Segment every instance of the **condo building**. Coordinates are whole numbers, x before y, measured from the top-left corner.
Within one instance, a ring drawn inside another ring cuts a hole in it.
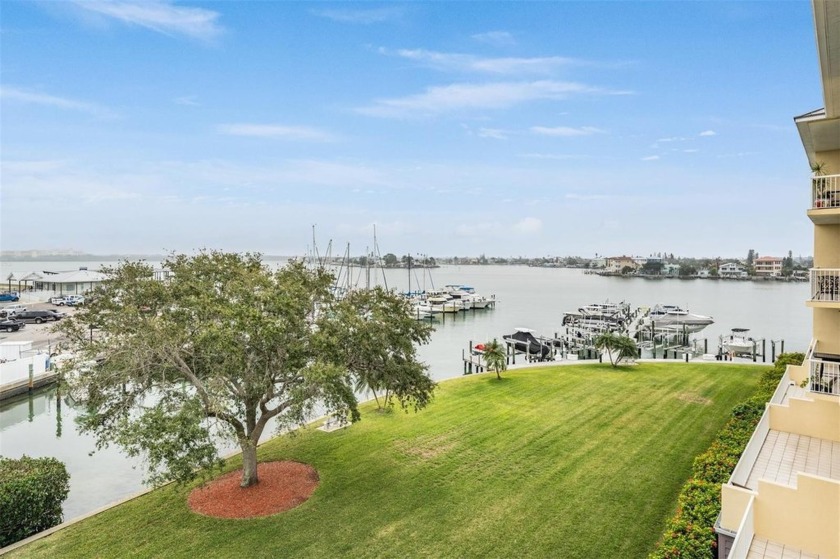
[[[721,487],[721,513],[716,526],[718,537],[718,557],[735,559],[840,558],[840,0],[812,0],[824,106],[794,119],[813,173],[808,183],[810,191],[807,215],[814,227],[814,266],[810,271],[810,292],[806,305],[812,309],[813,321],[811,342],[802,365],[788,367],[728,482]]]

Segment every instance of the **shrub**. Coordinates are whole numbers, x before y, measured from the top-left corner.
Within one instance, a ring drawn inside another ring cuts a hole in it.
[[[786,353],[779,356],[773,367],[761,374],[754,396],[732,408],[732,416],[706,451],[696,457],[693,464],[692,476],[683,487],[679,496],[677,511],[667,524],[662,538],[649,559],[712,559],[716,557],[717,541],[713,525],[720,512],[720,486],[727,482],[764,411],[766,403],[772,396],[788,364],[799,365],[804,361],[804,353]]]
[[[38,532],[45,530],[62,522],[63,518],[62,505],[69,492],[69,475],[64,464],[54,458],[33,458],[25,456],[19,459],[0,458],[0,547],[4,547]]]

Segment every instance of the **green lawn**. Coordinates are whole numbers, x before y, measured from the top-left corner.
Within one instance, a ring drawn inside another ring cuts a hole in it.
[[[309,501],[289,512],[258,520],[217,520],[190,513],[185,501],[189,489],[169,486],[70,527],[22,549],[11,556],[52,557],[498,557],[634,558],[650,553],[673,509],[682,483],[688,478],[693,457],[704,450],[725,422],[732,407],[752,394],[762,368],[740,364],[644,364],[617,370],[605,365],[546,367],[508,371],[499,382],[491,372],[441,384],[433,405],[419,413],[378,414],[365,406],[362,421],[345,430],[327,434],[313,429],[263,445],[260,460],[289,459],[310,463],[320,472],[321,484]]]

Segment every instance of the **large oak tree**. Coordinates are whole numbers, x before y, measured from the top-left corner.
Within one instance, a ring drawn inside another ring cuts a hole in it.
[[[108,279],[92,294],[85,309],[59,324],[75,353],[67,383],[86,405],[79,422],[80,430],[95,434],[99,448],[115,442],[130,454],[146,457],[150,482],[185,481],[221,464],[216,445],[219,436],[236,441],[243,453],[242,487],[258,483],[256,447],[267,426],[274,422],[280,431],[298,426],[310,419],[316,408],[356,421],[359,417],[353,386],[358,377],[382,356],[389,356],[387,370],[408,385],[401,387],[420,408],[428,402],[435,387],[408,345],[428,340],[428,326],[410,319],[405,303],[394,294],[380,289],[363,298],[336,301],[331,290],[333,279],[327,272],[293,261],[278,270],[270,270],[257,255],[202,251],[194,255],[172,255],[164,264],[168,278],[155,278],[153,269],[143,262],[124,262],[107,271]],[[376,314],[377,327],[360,336],[356,318],[370,312],[371,305],[390,310]],[[406,339],[382,334],[396,330]],[[367,303],[354,309],[355,299]]]

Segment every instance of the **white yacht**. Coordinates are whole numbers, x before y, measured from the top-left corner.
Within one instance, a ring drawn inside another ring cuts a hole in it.
[[[723,337],[722,344],[724,351],[737,355],[742,354],[751,354],[755,348],[755,340],[747,335],[750,329],[744,328],[733,328],[730,335]]]
[[[714,323],[712,317],[692,313],[676,305],[669,305],[657,304],[649,312],[648,319],[653,322],[655,328],[682,331],[689,333],[695,333]]]

